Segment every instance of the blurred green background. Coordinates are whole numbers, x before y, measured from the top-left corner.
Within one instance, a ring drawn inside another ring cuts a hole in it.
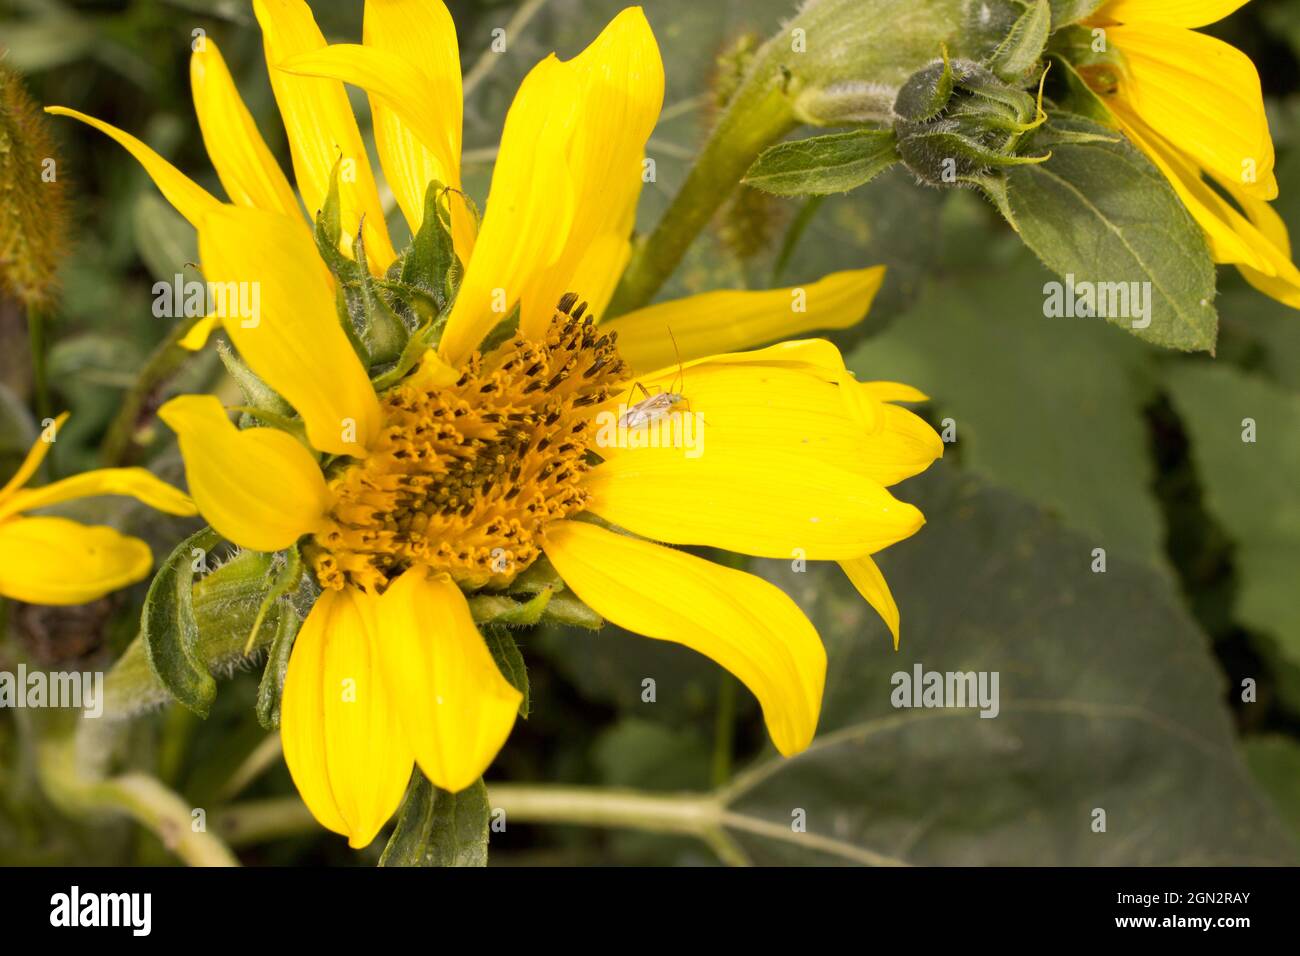
[[[958,438],[931,472],[895,490],[924,509],[928,526],[879,558],[903,613],[901,650],[835,567],[752,561],[751,567],[787,588],[820,628],[831,660],[819,739],[802,758],[780,763],[767,741],[755,702],[733,679],[690,651],[618,632],[517,631],[529,667],[533,704],[487,777],[491,781],[604,785],[668,791],[728,788],[729,830],[753,863],[849,863],[877,857],[920,863],[1115,864],[1296,863],[1300,810],[1300,317],[1220,269],[1218,358],[1162,353],[1099,321],[1042,317],[1042,284],[1050,278],[978,196],[918,188],[898,170],[800,216],[800,205],[739,193],[700,239],[662,295],[805,282],[832,270],[888,263],[886,286],[866,323],[836,336],[858,377],[909,381],[933,397],[921,411],[935,426],[951,418]],[[79,123],[52,120],[73,207],[72,244],[48,332],[55,404],[74,413],[52,460],[56,476],[96,465],[125,391],[169,328],[152,314],[150,286],[196,260],[193,235],[121,148]],[[39,103],[72,106],[134,133],[218,195],[189,99],[188,58],[194,29],[216,38],[264,137],[289,169],[253,14],[242,0],[79,2],[0,2],[0,45]],[[648,147],[659,176],[643,193],[639,229],[655,224],[706,134],[738,40],[769,35],[794,11],[791,0],[650,0],[645,6],[667,64],[665,111]],[[575,54],[622,5],[611,0],[529,2],[504,54],[482,55],[517,5],[451,1],[466,71],[482,71],[465,104],[466,188],[482,203],[503,114],[523,73],[545,53]],[[119,761],[154,772],[210,816],[231,798],[229,782],[266,736],[252,715],[258,672],[249,668],[224,680],[211,718],[202,722],[175,705],[139,720]],[[71,821],[47,806],[33,780],[29,721],[18,711],[0,712],[0,863],[154,863],[170,859],[156,840],[126,823]],[[1277,149],[1281,215],[1300,231],[1300,0],[1257,0],[1210,31],[1244,49],[1260,68]],[[8,605],[0,662],[103,668],[134,636],[144,585],[72,612]],[[491,839],[494,864],[711,863],[712,853],[692,840],[633,833],[510,824]],[[997,670],[1001,676],[1001,716],[983,721],[972,711],[894,711],[889,676],[919,661],[929,670]],[[23,312],[0,300],[0,478],[10,472],[34,436]],[[173,376],[136,420],[137,461],[179,480],[176,449],[148,413],[173,393],[216,387],[224,373],[210,347]],[[358,855],[319,829],[238,847],[247,864],[374,863],[383,840]],[[78,504],[77,514],[115,523],[149,539],[161,557],[191,526],[110,500]],[[330,40],[359,40],[361,2],[316,2],[317,19]],[[291,795],[289,776],[279,760],[238,794],[239,801]],[[793,810],[806,810],[809,840],[791,836]],[[388,224],[400,249],[406,229],[395,209]],[[363,131],[369,124],[365,98],[351,91]],[[1245,417],[1257,421],[1257,442],[1240,440]],[[642,702],[644,678],[656,679],[657,702]],[[1107,832],[1093,832],[1093,809],[1107,810]],[[1106,550],[1106,573],[1092,573],[1094,548]]]

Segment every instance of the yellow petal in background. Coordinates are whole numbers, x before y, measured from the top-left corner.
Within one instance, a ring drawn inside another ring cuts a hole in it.
[[[561,295],[574,290],[597,316],[604,310],[628,256],[636,205],[643,181],[642,163],[646,143],[663,107],[664,71],[658,45],[641,8],[629,7],[620,12],[588,47],[562,67],[574,75],[580,99],[576,122],[568,149],[570,174],[575,186],[573,220],[560,257],[551,267],[535,273],[532,285],[524,289],[520,328],[525,336],[537,339],[545,330]]]
[[[301,217],[301,208],[287,179],[262,138],[236,87],[217,45],[210,37],[203,37],[200,49],[193,51],[190,67],[191,85],[196,113],[207,152],[231,203],[274,211],[292,217]]]
[[[647,637],[679,643],[711,658],[742,681],[759,700],[772,741],[783,755],[790,756],[806,748],[813,738],[818,720],[825,677],[826,655],[815,629],[790,598],[773,585],[749,574],[717,565],[697,557],[580,522],[560,521],[548,526],[543,549],[570,589],[596,612],[616,625]]]
[[[254,0],[254,10],[262,30],[270,80],[287,135],[297,184],[310,218],[314,221],[328,194],[332,170],[341,157],[344,164],[340,172],[340,206],[344,249],[349,249],[364,216],[364,238],[368,263],[372,271],[381,275],[396,257],[390,241],[369,160],[343,84],[336,80],[292,75],[279,68],[290,57],[322,48],[326,43],[304,0]]]
[[[296,638],[285,679],[281,709],[281,736],[286,762],[298,791],[317,820],[328,829],[346,835],[353,849],[368,846],[399,805],[412,772],[413,760],[397,714],[384,689],[378,668],[377,598],[352,589],[326,590],[321,594]]]
[[[619,352],[634,370],[644,372],[668,366],[678,361],[678,350],[682,361],[753,347],[813,330],[847,328],[865,317],[884,278],[885,266],[833,273],[807,285],[760,291],[716,291],[653,305],[602,323],[602,328],[619,332]]]
[[[210,283],[229,284],[242,295],[245,288],[256,293],[260,313],[251,320],[239,315],[222,316],[226,331],[248,365],[302,415],[313,447],[336,454],[361,456],[380,427],[380,410],[370,381],[339,322],[331,278],[308,233],[293,218],[243,207],[224,206],[205,218],[198,233],[203,272]]]
[[[218,200],[137,138],[108,124],[80,112],[62,107],[46,107],[46,113],[71,117],[89,125],[113,139],[129,152],[141,165],[170,204],[189,222],[197,228],[202,217],[209,211],[221,205]]]
[[[312,454],[291,436],[271,428],[236,429],[215,396],[184,395],[170,400],[159,410],[159,417],[177,433],[191,493],[202,515],[224,538],[256,551],[270,552],[289,546],[301,536],[320,527],[331,504],[330,494]]]
[[[219,316],[213,315],[208,315],[198,321],[181,339],[178,344],[185,349],[192,351],[197,351],[203,348],[211,335],[221,324]]]
[[[502,675],[472,619],[465,596],[447,575],[431,575],[426,569],[415,566],[392,583],[378,604],[379,654],[386,687],[421,769],[434,784],[453,794],[471,785],[482,775],[505,742],[513,726],[522,696]]]
[[[566,243],[574,212],[573,185],[567,150],[577,118],[578,90],[575,74],[552,55],[536,65],[524,79],[507,114],[480,232],[438,349],[449,364],[459,367],[495,325],[505,320],[538,275],[557,261]],[[554,308],[556,303],[530,303],[528,308]]]
[[[144,468],[130,467],[92,470],[36,488],[23,489],[0,501],[0,520],[16,512],[46,507],[71,500],[106,495],[119,495],[133,497],[157,510],[176,515],[187,516],[199,513],[194,503],[187,495],[163,481]]]
[[[53,445],[52,439],[57,439],[57,432],[69,418],[70,413],[64,411],[54,421],[52,431],[44,431],[35,441],[17,470],[0,490],[0,501],[27,483],[40,467]]]
[[[144,542],[105,526],[89,526],[58,517],[26,517],[0,521],[0,595],[16,600],[49,605],[71,605],[89,602],[144,578],[152,567],[152,554]]]
[[[1214,23],[1230,14],[1250,0],[1111,0],[1102,5],[1091,19],[1101,21],[1116,21],[1124,23],[1139,23],[1194,28]]]
[[[1278,189],[1274,171],[1274,150],[1265,113],[1259,76],[1252,61],[1244,53],[1218,39],[1186,29],[1157,26],[1109,26],[1107,40],[1122,52],[1125,67],[1120,91],[1125,102],[1153,130],[1205,170],[1239,185],[1246,193],[1261,199],[1276,198]]]
[[[888,627],[893,638],[894,649],[898,650],[900,629],[900,615],[897,605],[879,568],[869,555],[839,562],[841,567],[859,593],[880,615]]]

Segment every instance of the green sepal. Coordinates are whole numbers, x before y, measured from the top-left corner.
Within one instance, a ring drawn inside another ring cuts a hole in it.
[[[284,683],[290,656],[298,630],[301,625],[301,619],[290,601],[279,601],[270,615],[273,620],[274,631],[257,694],[256,712],[259,723],[264,729],[271,730],[278,729],[280,722],[280,707]]]
[[[487,864],[488,831],[491,813],[486,786],[481,779],[455,795],[436,787],[416,768],[399,812],[396,826],[378,863],[384,867],[481,867]]]
[[[206,557],[221,538],[212,528],[205,528],[180,543],[163,563],[150,584],[143,607],[141,623],[141,636],[150,668],[159,681],[176,700],[201,717],[206,717],[216,694],[216,683],[197,650],[198,628],[194,613],[192,586],[196,564],[206,568]],[[201,552],[196,559],[194,550]]]
[[[1009,33],[989,58],[988,66],[993,73],[1003,80],[1012,81],[1021,79],[1030,73],[1042,54],[1051,31],[1052,10],[1048,0],[1027,0],[1025,12],[1019,17]]]
[[[233,349],[223,341],[218,340],[216,347],[217,353],[227,372],[236,383],[244,397],[245,405],[259,413],[263,411],[273,414],[287,417],[294,414],[292,406],[252,371]]]
[[[258,633],[268,614],[279,598],[297,590],[304,572],[304,568],[299,549],[296,543],[284,551],[275,554],[272,565],[274,576],[259,606],[245,646],[245,655],[249,654],[256,643]]]
[[[422,223],[402,259],[398,280],[401,284],[424,291],[434,298],[439,312],[444,311],[454,298],[453,273],[459,273],[460,265],[455,253],[451,231],[450,213],[442,199],[449,190],[440,182],[434,179],[426,188]],[[454,280],[457,284],[460,278],[456,274]]]
[[[528,719],[530,711],[530,688],[525,660],[513,636],[508,628],[488,626],[482,629],[484,640],[493,656],[495,662],[505,678],[522,696],[518,711],[520,718]]]
[[[471,613],[476,623],[483,625],[518,626],[528,626],[538,623],[544,614],[554,594],[549,588],[539,592],[526,602],[519,602],[503,595],[489,594],[476,594],[468,598]]]
[[[954,92],[955,75],[946,47],[942,51],[942,57],[910,76],[900,88],[894,102],[894,113],[905,120],[913,122],[925,122],[938,116],[947,106]]]

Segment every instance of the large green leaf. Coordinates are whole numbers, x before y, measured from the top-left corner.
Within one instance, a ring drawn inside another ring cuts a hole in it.
[[[1279,813],[1291,828],[1296,837],[1300,840],[1300,743],[1279,733],[1247,738],[1244,744],[1247,761],[1256,778],[1273,799]]]
[[[862,344],[846,358],[859,379],[905,380],[933,397],[934,420],[952,419],[956,427],[955,451],[962,463],[1060,513],[1071,526],[1090,535],[1092,546],[1158,566],[1164,563],[1160,514],[1150,489],[1154,477],[1142,409],[1153,393],[1145,372],[1145,347],[1095,319],[1046,318],[1043,314],[1043,284],[1053,278],[1017,248],[1013,260],[990,264],[989,273],[929,283],[915,307],[882,334]],[[981,231],[973,239],[988,243]]]
[[[1282,653],[1294,663],[1300,663],[1300,617],[1296,610],[1296,579],[1300,556],[1300,397],[1264,380],[1222,364],[1182,362],[1169,368],[1167,381],[1174,404],[1190,435],[1192,457],[1204,487],[1206,507],[1236,544],[1235,559],[1239,574],[1236,614],[1243,623],[1274,635]],[[1243,440],[1247,418],[1254,422],[1254,442]]]
[[[1111,316],[1107,319],[1154,344],[1186,351],[1213,351],[1216,337],[1215,272],[1203,234],[1161,173],[1138,151],[1112,131],[1082,118],[1057,115],[1029,147],[1035,153],[1050,149],[1052,156],[1045,163],[1008,168],[1003,212],[1030,248],[1058,275],[1089,283],[1147,283],[1147,313]],[[1061,135],[1107,137],[1085,141],[1061,140]]]
[[[940,467],[906,488],[927,515],[928,525],[914,538],[879,557],[902,611],[902,649],[895,654],[883,626],[833,567],[818,565],[799,575],[780,562],[764,562],[772,577],[802,604],[828,643],[829,669],[821,726],[811,748],[793,759],[762,759],[732,782],[724,824],[753,862],[1071,865],[1252,864],[1294,862],[1294,845],[1246,770],[1223,702],[1224,682],[1201,633],[1163,580],[1138,566],[1114,561],[1105,575],[1088,572],[1088,544],[1024,502]],[[990,720],[971,709],[894,709],[892,675],[920,664],[928,671],[999,673],[999,713]],[[1105,810],[1106,832],[1093,832],[1096,809]],[[795,831],[802,810],[807,832]]]

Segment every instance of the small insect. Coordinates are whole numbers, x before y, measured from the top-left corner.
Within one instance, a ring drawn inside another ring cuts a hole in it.
[[[634,383],[633,390],[638,389],[645,397],[627,408],[618,421],[618,426],[633,429],[652,425],[661,420],[679,404],[685,403],[687,411],[690,411],[690,405],[684,394],[673,390],[651,394],[640,381]],[[677,382],[684,382],[684,372],[675,338],[668,328],[678,360],[679,374],[674,380],[674,388],[678,387]],[[629,398],[635,392],[629,391]]]

